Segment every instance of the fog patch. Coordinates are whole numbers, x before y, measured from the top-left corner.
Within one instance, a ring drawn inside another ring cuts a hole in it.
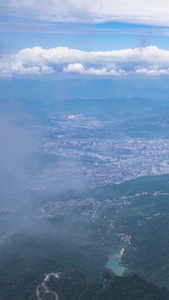
[[[34,126],[35,117],[31,111],[31,113],[24,109],[17,100],[15,106],[14,103],[1,106],[0,121],[0,197],[1,205],[4,200],[10,202],[18,202],[17,206],[21,205],[23,207],[25,202],[34,204],[30,197],[31,193],[35,192],[37,196],[37,201],[39,204],[39,199],[43,193],[45,199],[45,194],[56,194],[56,200],[58,195],[71,190],[78,192],[84,189],[84,184],[79,171],[82,167],[80,161],[62,156],[58,157],[49,152],[46,160],[45,145],[45,135],[43,132],[42,120],[36,119],[38,126]]]
[[[15,115],[10,113],[8,115],[5,111],[5,114],[1,113],[0,116],[0,183],[1,193],[7,191],[14,189],[20,189],[23,184],[28,180],[36,164],[34,153],[35,144],[35,139],[28,129],[20,124],[18,119]]]

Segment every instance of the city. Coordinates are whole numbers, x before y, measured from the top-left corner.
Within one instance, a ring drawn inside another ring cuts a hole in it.
[[[138,137],[134,138],[129,136],[121,135],[113,138],[107,137],[108,134],[112,135],[113,128],[118,125],[113,122],[100,121],[95,118],[87,117],[83,115],[55,115],[51,113],[48,116],[48,125],[35,128],[43,133],[43,140],[39,147],[36,151],[45,157],[50,158],[50,162],[45,165],[38,173],[40,183],[36,183],[33,189],[45,189],[48,181],[55,180],[60,185],[65,184],[65,179],[69,176],[77,182],[80,180],[83,185],[91,188],[112,183],[118,184],[125,181],[135,179],[141,176],[169,174],[169,139],[162,137],[157,137],[152,139]]]

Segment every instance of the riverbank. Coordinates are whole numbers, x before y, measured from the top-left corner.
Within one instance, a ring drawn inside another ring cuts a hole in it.
[[[107,256],[109,257],[107,258],[115,258],[122,257],[122,256],[124,252],[124,248],[122,248],[119,253]]]

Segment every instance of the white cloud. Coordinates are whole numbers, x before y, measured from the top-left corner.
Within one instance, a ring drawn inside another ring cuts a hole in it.
[[[104,76],[125,76],[135,74],[135,75],[152,76],[169,75],[169,51],[157,48],[156,46],[148,46],[150,47],[141,48],[117,50],[101,52],[87,52],[74,49],[70,49],[66,47],[60,47],[48,49],[42,49],[41,47],[27,48],[22,50],[15,54],[7,55],[0,59],[0,77],[5,78],[21,76],[19,77],[30,76],[44,76],[50,74],[54,74],[50,76],[55,76],[55,74],[72,74],[74,73],[83,75]]]
[[[68,73],[75,73],[84,74],[85,72],[85,70],[82,64],[80,63],[76,63],[74,64],[70,64],[66,67],[63,68],[63,72]]]
[[[119,0],[66,0],[62,1],[58,0],[19,0],[7,0],[3,1],[1,0],[0,7],[1,14],[20,16],[32,16],[33,18],[61,22],[77,22],[98,23],[110,21],[119,21],[143,24],[160,25],[169,26],[169,1],[167,0]]]
[[[137,74],[146,75],[154,76],[165,75],[169,75],[169,68],[165,69],[160,69],[160,70],[153,68],[155,69],[151,69],[143,68],[141,69],[137,69],[135,73]]]

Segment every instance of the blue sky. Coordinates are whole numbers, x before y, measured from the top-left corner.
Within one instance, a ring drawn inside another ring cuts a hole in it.
[[[146,26],[113,22],[98,24],[79,24],[63,23],[54,24],[48,31],[48,24],[46,27],[47,33],[42,30],[32,32],[28,30],[22,31],[10,31],[10,28],[6,31],[2,28],[0,33],[1,53],[3,53],[3,49],[9,52],[14,51],[18,51],[24,48],[39,46],[46,48],[51,48],[61,46],[88,51],[99,51],[116,50],[128,48],[133,48],[143,46],[143,47],[152,45],[156,45],[157,47],[169,50],[169,29],[160,27],[150,26]]]
[[[151,0],[119,0],[118,2],[113,0],[85,0],[67,0],[63,1],[57,0],[41,1],[40,6],[38,0],[7,0],[0,4],[0,78],[3,80],[14,78],[32,78],[36,79],[49,77],[54,78],[60,76],[66,77],[76,74],[85,78],[96,77],[110,78],[132,76],[169,76],[169,5],[167,1]]]

